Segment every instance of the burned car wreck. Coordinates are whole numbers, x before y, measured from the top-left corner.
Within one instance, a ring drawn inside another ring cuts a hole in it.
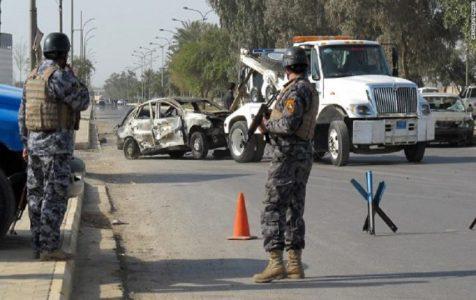
[[[142,155],[168,154],[173,158],[180,158],[190,151],[195,159],[205,159],[209,150],[227,146],[223,124],[229,113],[225,110],[206,99],[173,97],[149,100],[128,112],[122,121],[117,126],[116,132],[118,149],[123,150],[126,159],[135,159]]]

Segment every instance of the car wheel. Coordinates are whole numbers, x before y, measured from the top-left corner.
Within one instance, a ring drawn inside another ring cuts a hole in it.
[[[172,151],[168,153],[169,155],[172,159],[179,159],[183,157],[185,155],[186,151]]]
[[[14,218],[15,213],[16,205],[15,197],[10,183],[8,179],[0,169],[0,240],[4,238]]]
[[[333,165],[338,166],[345,166],[348,162],[350,150],[350,139],[347,127],[344,121],[333,121],[330,125],[329,129],[328,138],[328,147],[331,158]]]
[[[205,134],[204,133],[200,131],[196,131],[191,135],[190,142],[190,146],[192,150],[192,156],[196,159],[204,159],[207,157],[209,148],[209,144]]]
[[[232,126],[229,133],[228,142],[229,149],[232,156],[235,161],[242,163],[252,162],[255,157],[256,148],[257,146],[257,139],[255,134],[247,143],[246,141],[248,130],[246,121],[236,121]]]
[[[136,141],[132,138],[127,138],[125,142],[124,143],[124,154],[126,159],[133,160],[139,158],[140,154],[140,150],[138,145]]]
[[[420,142],[414,145],[404,147],[404,152],[407,160],[410,162],[416,163],[421,162],[424,156],[426,147],[426,143],[424,142]]]

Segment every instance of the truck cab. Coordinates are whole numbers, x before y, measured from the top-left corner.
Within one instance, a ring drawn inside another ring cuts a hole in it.
[[[404,150],[407,160],[413,162],[422,161],[427,142],[434,139],[434,122],[431,117],[429,106],[418,92],[416,83],[394,76],[399,72],[395,66],[392,71],[386,61],[383,47],[375,41],[357,40],[342,36],[327,37],[315,36],[300,36],[293,39],[294,46],[305,48],[309,56],[310,67],[308,76],[318,92],[320,101],[314,143],[316,160],[321,158],[329,152],[332,163],[337,166],[346,165],[349,159],[349,153],[369,154],[386,153]],[[286,80],[281,78],[275,81],[278,91]],[[260,90],[267,90],[265,86]],[[227,126],[231,123],[226,121]]]

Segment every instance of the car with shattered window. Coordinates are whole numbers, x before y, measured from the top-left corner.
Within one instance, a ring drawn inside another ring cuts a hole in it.
[[[434,118],[436,120],[435,127],[435,138],[434,142],[456,144],[463,144],[470,145],[473,139],[474,125],[474,121],[472,115],[473,108],[466,103],[457,95],[445,93],[423,93],[422,95],[429,104]]]
[[[195,159],[202,159],[206,158],[209,150],[226,147],[226,141],[223,123],[229,112],[207,99],[178,97],[171,97],[150,100],[138,106],[130,111],[116,127],[117,148],[123,151],[126,159],[136,159],[143,155],[167,154],[174,158],[181,158],[189,151]]]

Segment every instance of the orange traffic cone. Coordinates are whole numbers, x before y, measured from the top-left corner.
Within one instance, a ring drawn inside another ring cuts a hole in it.
[[[256,239],[256,236],[251,236],[250,233],[247,214],[245,203],[244,194],[240,192],[238,196],[237,203],[237,207],[235,217],[233,233],[233,236],[228,238],[230,240],[245,240]]]

